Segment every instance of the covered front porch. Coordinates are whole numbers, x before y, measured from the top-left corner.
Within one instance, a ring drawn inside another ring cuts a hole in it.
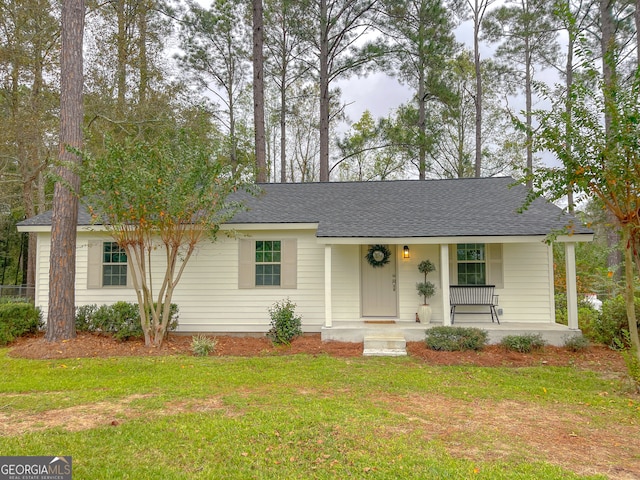
[[[424,243],[417,244],[415,239],[367,239],[372,243],[389,244],[397,262],[388,266],[389,276],[398,305],[396,314],[372,315],[370,309],[364,311],[362,304],[366,301],[364,278],[371,272],[362,261],[363,248],[367,245],[356,239],[341,239],[336,243],[326,243],[324,247],[325,316],[321,331],[323,340],[362,342],[368,337],[388,337],[401,338],[407,341],[423,341],[428,328],[440,325],[451,326],[449,287],[457,283],[457,279],[451,249],[455,254],[455,245],[460,242],[483,242],[487,247],[487,251],[498,252],[500,256],[490,258],[497,280],[500,299],[498,310],[500,322],[493,322],[488,307],[485,314],[465,315],[464,310],[456,314],[455,326],[479,328],[488,331],[489,343],[496,344],[506,335],[540,334],[549,345],[563,345],[568,337],[579,336],[575,260],[575,244],[570,237],[558,238],[565,245],[568,326],[555,323],[553,259],[551,246],[543,242],[543,237],[489,239],[482,238],[420,239]],[[416,268],[418,261],[429,258],[437,267],[433,277],[437,293],[432,300],[433,317],[429,323],[418,323],[416,317],[419,301],[414,284],[421,279]],[[403,258],[404,245],[408,245],[414,258]]]

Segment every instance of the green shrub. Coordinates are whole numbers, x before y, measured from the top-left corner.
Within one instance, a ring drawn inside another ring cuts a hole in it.
[[[193,337],[191,344],[191,350],[195,356],[207,356],[211,353],[214,352],[217,346],[217,340],[215,337],[211,337],[201,334]]]
[[[5,345],[13,341],[17,338],[23,335],[36,332],[43,327],[43,324],[40,310],[31,303],[0,303],[0,345]]]
[[[594,326],[591,338],[595,341],[609,346],[616,349],[617,343],[616,339],[626,345],[628,345],[625,340],[624,331],[628,331],[629,328],[627,319],[626,308],[626,303],[623,295],[617,295],[619,296],[603,301],[602,312],[599,320]],[[636,322],[640,313],[640,299],[635,297]]]
[[[90,304],[77,307],[75,316],[76,330],[82,332],[91,332],[97,330],[93,322],[95,313],[98,308],[96,304]]]
[[[425,341],[428,348],[433,350],[440,351],[480,350],[487,344],[488,332],[477,328],[473,328],[449,326],[438,326],[428,329],[427,328]]]
[[[83,331],[110,334],[115,338],[123,341],[132,338],[141,338],[144,336],[140,320],[138,305],[122,301],[118,301],[112,305],[89,305],[81,306],[76,309],[76,330]],[[167,332],[175,330],[178,324],[178,306],[175,304],[171,304],[170,317]]]
[[[541,349],[547,344],[540,334],[528,333],[530,334],[516,335],[510,335],[503,337],[500,343],[502,346],[508,350],[526,353]]]
[[[590,347],[590,343],[587,337],[583,335],[578,335],[572,336],[566,338],[564,342],[564,346],[571,351],[576,352],[585,351]]]
[[[295,315],[295,305],[289,298],[276,303],[269,308],[269,313],[271,320],[271,327],[266,335],[275,344],[289,344],[294,337],[302,335],[301,322],[301,317]]]
[[[597,336],[596,331],[601,320],[601,313],[591,306],[579,306],[578,311],[578,324],[580,329],[587,338],[595,341],[595,337]]]

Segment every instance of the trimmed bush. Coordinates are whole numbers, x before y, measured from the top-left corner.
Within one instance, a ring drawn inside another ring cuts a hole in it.
[[[76,330],[83,331],[108,334],[119,340],[123,341],[132,338],[141,338],[144,336],[141,325],[138,306],[137,304],[120,301],[110,305],[89,305],[81,306],[76,309]],[[170,313],[170,319],[167,331],[172,331],[176,329],[178,324],[178,306],[172,303]]]
[[[35,333],[44,326],[43,325],[40,310],[31,303],[25,302],[21,303],[11,302],[0,304],[0,345],[4,346],[19,337],[31,333]]]
[[[427,348],[438,351],[451,351],[472,350],[477,351],[483,349],[487,342],[488,334],[486,331],[476,328],[448,326],[439,326],[427,329],[425,341]]]
[[[572,336],[565,339],[564,344],[565,348],[569,349],[571,351],[576,352],[585,351],[590,347],[590,343],[587,337],[583,335],[579,335],[577,336]]]
[[[542,349],[547,344],[540,334],[524,334],[522,335],[511,335],[503,337],[500,343],[502,346],[508,350],[515,351],[522,353],[529,353],[533,351]]]
[[[301,317],[295,315],[295,305],[289,298],[276,303],[269,308],[269,313],[271,320],[271,327],[266,335],[275,344],[288,344],[297,336],[302,335],[301,322]]]
[[[211,353],[214,352],[217,346],[217,340],[215,337],[211,337],[201,334],[193,337],[191,344],[191,350],[195,356],[207,356]]]

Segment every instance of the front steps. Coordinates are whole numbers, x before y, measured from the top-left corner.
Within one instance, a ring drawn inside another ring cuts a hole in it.
[[[363,350],[363,356],[406,356],[406,338],[400,333],[392,332],[367,335],[364,337]]]

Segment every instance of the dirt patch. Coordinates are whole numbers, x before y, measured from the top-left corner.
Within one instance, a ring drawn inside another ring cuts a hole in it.
[[[90,429],[106,425],[116,426],[125,421],[141,417],[141,411],[135,407],[134,403],[139,400],[152,397],[151,395],[132,395],[113,402],[104,401],[58,409],[54,409],[34,414],[19,414],[14,412],[10,415],[0,412],[0,436],[9,436],[55,428],[61,428],[70,432]],[[172,415],[185,412],[202,412],[223,409],[222,401],[216,397],[199,400],[190,400],[182,402],[166,404],[163,409],[154,411],[154,415]]]
[[[463,365],[516,367],[545,365],[554,366],[569,366],[616,374],[625,372],[624,361],[619,353],[602,346],[593,346],[582,352],[572,352],[562,347],[547,347],[540,351],[527,354],[508,351],[499,346],[488,346],[480,352],[469,351],[463,352],[442,352],[429,350],[423,342],[407,342],[407,351],[410,356],[421,359],[426,363],[436,365]],[[143,340],[117,341],[110,337],[86,333],[79,333],[76,339],[55,343],[46,342],[42,335],[18,339],[10,348],[9,356],[36,359],[51,359],[126,356],[192,355],[191,348],[192,336],[170,335],[161,348],[145,348]],[[363,343],[355,343],[331,341],[323,342],[318,334],[310,334],[296,338],[289,346],[274,346],[267,337],[216,336],[217,346],[213,356],[250,356],[307,354],[314,355],[325,354],[340,357],[352,357],[361,356],[363,351]]]
[[[592,475],[603,474],[610,478],[629,480],[640,478],[640,451],[632,439],[640,437],[640,423],[609,425],[605,428],[594,426],[590,417],[598,415],[584,407],[569,410],[565,407],[548,407],[524,402],[508,401],[499,402],[483,399],[470,402],[430,394],[398,398],[385,398],[384,402],[390,410],[407,417],[416,429],[424,432],[425,441],[437,439],[442,442],[451,455],[477,461],[495,461],[506,460],[515,454],[524,461],[543,461],[567,468],[581,475]]]

